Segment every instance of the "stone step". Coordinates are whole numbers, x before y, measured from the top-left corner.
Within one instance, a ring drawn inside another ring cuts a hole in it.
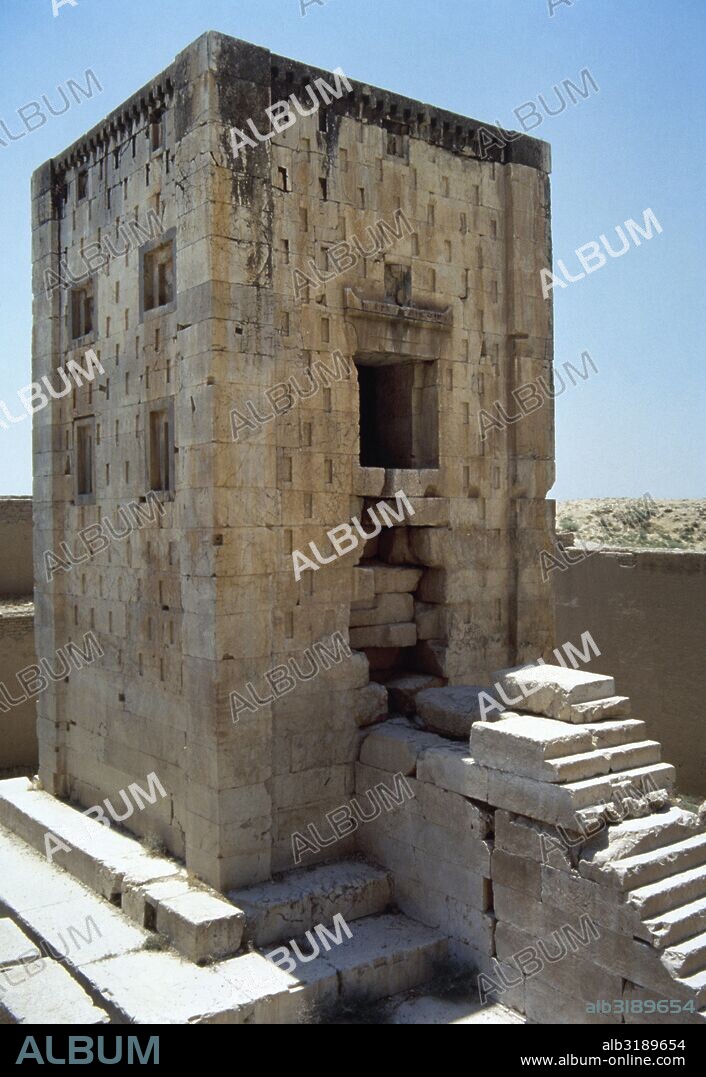
[[[436,965],[446,954],[447,940],[438,933],[398,913],[360,919],[349,925],[350,937],[341,931],[341,941],[317,942],[317,936],[298,941],[298,952],[305,960],[300,962],[291,946],[270,951],[272,959],[254,951],[205,968],[194,967],[171,953],[135,952],[91,964],[81,970],[97,997],[109,997],[120,1020],[136,1024],[165,1023],[295,1024],[311,1022],[318,1010],[335,1011],[341,1002],[363,996],[369,1001],[406,991],[429,980]]]
[[[175,861],[150,855],[137,841],[102,824],[97,819],[84,815],[80,808],[61,801],[46,792],[33,789],[28,779],[20,778],[0,781],[0,824],[45,856],[49,850],[51,861],[69,872],[96,892],[114,902],[120,899],[125,879],[137,884],[178,875],[182,869]]]
[[[586,843],[583,855],[598,864],[655,850],[679,841],[700,832],[702,827],[696,814],[676,807],[671,807],[666,810],[655,812],[641,818],[628,819],[604,828]]]
[[[535,666],[527,666],[499,671],[493,675],[493,679],[502,691],[504,700],[514,708],[566,722],[572,722],[571,708],[576,704],[591,703],[615,696],[615,685],[612,677],[560,666],[546,664]]]
[[[706,971],[706,931],[682,941],[664,950],[661,956],[662,963],[675,978],[683,978],[697,973]]]
[[[5,917],[0,919],[0,971],[25,963],[33,963],[41,957],[41,952],[27,937],[11,919]],[[0,976],[0,984],[3,982]]]
[[[0,906],[27,935],[45,956],[54,959],[60,958],[68,969],[75,972],[83,965],[106,957],[138,950],[147,943],[150,933],[131,923],[120,910],[60,868],[52,864],[21,840],[2,829],[0,833],[0,861],[3,867],[0,877]]]
[[[643,921],[652,919],[663,913],[675,910],[689,903],[706,898],[706,872],[699,866],[628,892],[627,900],[638,912]]]
[[[540,780],[562,783],[572,782],[659,762],[661,757],[661,746],[658,742],[646,740],[565,757],[544,762],[540,772]]]
[[[493,722],[476,721],[471,730],[470,749],[474,759],[481,765],[539,781],[558,782],[571,782],[660,762],[660,745],[656,741],[643,740],[645,729],[644,723],[630,719],[580,725],[573,725],[547,718],[506,712],[504,716]],[[461,689],[438,689],[433,692],[459,692]],[[432,692],[420,694],[419,701],[426,695],[432,696]]]
[[[109,1017],[105,1010],[94,1004],[86,992],[63,966],[54,960],[42,958],[41,964],[24,973],[18,968],[5,970],[0,979],[0,1024],[80,1025],[109,1023]]]
[[[706,897],[704,897],[644,921],[643,927],[646,928],[653,945],[663,948],[697,935],[706,930]]]
[[[136,838],[117,832],[93,818],[84,815],[81,810],[31,786],[27,779],[0,780],[0,823],[34,849],[46,863],[63,869],[117,907],[125,903],[127,913],[138,923],[163,935],[188,959],[198,961],[235,954],[240,946],[244,924],[244,914],[220,894],[191,880],[182,866],[173,860],[149,854]]]
[[[0,1024],[37,1023],[48,1024],[107,1023],[109,1019],[105,1010],[95,1005],[83,989],[60,963],[47,955],[8,917],[0,920]]]
[[[243,912],[246,918],[245,939],[259,947],[298,937],[321,923],[328,923],[338,913],[342,914],[346,922],[384,912],[391,902],[393,894],[391,874],[381,868],[356,860],[345,860],[314,867],[293,870],[277,880],[230,892],[228,896]]]
[[[361,994],[377,998],[409,990],[430,979],[438,961],[446,956],[447,937],[398,913],[353,918],[344,931],[326,903],[336,896],[330,888],[320,908],[321,920],[298,946],[302,961],[291,966],[291,939],[267,954],[252,952],[199,967],[172,951],[153,945],[158,936],[135,925],[117,908],[5,830],[0,830],[0,909],[7,911],[27,935],[27,969],[39,950],[41,962],[46,958],[55,994],[62,980],[61,998],[76,999],[72,1020],[105,1021],[107,1015],[115,1021],[135,1023],[295,1023],[305,1020],[307,1007]],[[358,864],[358,875],[349,874],[350,883],[360,899],[377,906],[389,892],[388,874]],[[27,1009],[25,1018],[19,1003],[7,1020],[28,1019],[44,1022],[41,1010]],[[90,995],[99,1009],[92,1014],[78,1003]],[[8,940],[9,955],[17,955],[17,936]],[[351,900],[342,882],[340,901]],[[364,908],[353,903],[351,910],[354,916]],[[310,915],[319,896],[313,893]],[[363,870],[367,880],[360,886]]]
[[[470,743],[471,756],[481,765],[540,780],[539,771],[546,760],[575,755],[593,750],[594,744],[589,730],[543,717],[507,711],[495,722],[476,722],[471,730]]]
[[[228,957],[237,953],[241,947],[245,923],[245,913],[207,888],[199,886],[184,874],[160,881],[137,885],[128,883],[122,895],[122,907],[127,916],[140,925],[163,936],[184,956],[195,963]]]
[[[631,706],[629,697],[617,696],[611,696],[590,702],[569,705],[562,710],[562,720],[574,723],[592,723],[627,716],[631,713]]]
[[[706,971],[703,970],[683,978],[677,978],[674,982],[692,997],[698,1010],[702,1010],[706,1009]]]
[[[525,1017],[499,1003],[489,1002],[482,1004],[476,1000],[462,1000],[441,998],[434,995],[421,993],[412,998],[390,999],[385,1004],[386,1023],[395,1024],[526,1024]]]
[[[675,843],[647,852],[625,857],[605,863],[596,863],[589,858],[582,858],[579,864],[579,870],[584,877],[600,882],[608,882],[620,890],[633,890],[697,867],[701,866],[706,876],[706,834],[698,834]]]
[[[583,807],[595,807],[611,803],[615,796],[617,790],[634,790],[636,794],[649,792],[652,786],[663,790],[672,788],[675,778],[675,769],[671,764],[658,763],[651,765],[625,769],[611,774],[573,783],[568,783],[560,788],[570,790]]]
[[[590,831],[601,818],[625,814],[629,806],[625,795],[641,802],[643,809],[639,814],[647,814],[653,801],[660,801],[654,807],[661,807],[667,791],[674,783],[674,767],[662,763],[620,771],[616,773],[564,784],[545,782],[480,765],[472,758],[466,762],[476,790],[465,794],[487,801],[495,806],[548,824],[559,824],[578,831]]]
[[[643,721],[630,718],[622,718],[618,719],[606,719],[600,722],[583,723],[582,727],[590,732],[595,750],[617,748],[646,741],[646,727]]]

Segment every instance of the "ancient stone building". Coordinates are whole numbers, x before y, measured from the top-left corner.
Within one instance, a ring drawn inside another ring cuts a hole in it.
[[[501,1020],[608,1024],[703,1021],[706,1011],[706,835],[700,817],[670,803],[674,772],[610,676],[578,669],[592,657],[586,638],[555,650],[551,585],[542,582],[540,553],[554,548],[552,406],[526,407],[522,422],[503,420],[537,379],[551,396],[552,311],[541,295],[540,270],[550,264],[547,146],[278,56],[210,32],[97,127],[38,171],[33,184],[36,403],[34,524],[39,782],[17,777],[0,783],[0,906],[0,968],[18,972],[29,939],[55,946],[88,911],[99,931],[34,980],[0,986],[0,1019],[93,1022],[286,1023],[311,1021],[311,1007],[399,996],[459,962],[469,989],[513,1007]],[[163,839],[171,859],[116,828]],[[289,960],[305,933],[314,952]]]
[[[35,518],[39,651],[50,656],[63,641],[93,631],[105,654],[88,669],[52,684],[40,701],[41,776],[46,788],[88,805],[154,770],[167,791],[158,830],[170,849],[219,888],[259,880],[292,864],[292,833],[316,823],[351,792],[359,728],[387,711],[386,680],[402,671],[430,675],[433,683],[476,684],[494,669],[539,656],[552,642],[551,602],[539,578],[538,551],[547,546],[552,525],[553,437],[551,408],[481,439],[479,414],[540,373],[551,379],[551,323],[538,272],[549,260],[549,147],[308,66],[211,32],[186,49],[169,68],[34,176],[35,381],[93,350],[103,370],[35,415]],[[327,532],[402,490],[414,512],[366,547],[295,579],[292,552],[332,554]],[[290,658],[305,676],[313,668],[305,652],[318,641],[335,657],[280,699]]]

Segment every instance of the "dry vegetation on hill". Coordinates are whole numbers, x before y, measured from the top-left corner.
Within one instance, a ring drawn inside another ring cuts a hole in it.
[[[556,508],[557,532],[570,531],[575,533],[577,541],[600,544],[609,547],[630,547],[660,549],[675,549],[691,551],[706,550],[706,500],[655,500],[646,495],[640,499],[612,498],[558,501]]]

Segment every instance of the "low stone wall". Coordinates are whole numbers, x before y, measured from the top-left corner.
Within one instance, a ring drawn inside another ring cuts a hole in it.
[[[36,727],[36,700],[26,698],[15,706],[10,700],[21,700],[25,693],[17,679],[18,672],[36,662],[34,638],[34,607],[31,601],[0,601],[0,685],[4,685],[7,692],[3,691],[0,700],[0,777],[36,773],[38,758],[38,751]]]
[[[31,596],[33,592],[32,535],[32,497],[0,497],[0,596]]]
[[[26,695],[17,678],[18,672],[35,662],[32,543],[32,497],[6,497],[0,499],[0,777],[36,772],[38,761],[36,725],[36,701],[22,698]]]
[[[589,630],[602,654],[587,666],[592,672],[609,673],[615,677],[618,692],[632,698],[634,716],[645,721],[649,737],[661,740],[667,758],[676,767],[678,791],[699,797],[706,795],[706,708],[706,668],[703,661],[704,645],[703,613],[706,603],[706,554],[668,551],[615,551],[594,553],[562,571],[552,572],[555,595],[557,641],[576,640]],[[568,547],[569,559],[579,557],[579,550]]]

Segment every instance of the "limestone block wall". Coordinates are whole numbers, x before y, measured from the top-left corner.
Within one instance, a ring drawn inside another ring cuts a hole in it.
[[[35,554],[40,652],[50,656],[67,640],[94,631],[104,652],[99,660],[45,692],[39,707],[40,772],[46,788],[90,805],[154,770],[170,794],[160,803],[156,831],[190,868],[220,888],[256,882],[292,864],[292,833],[318,822],[352,792],[359,730],[386,713],[386,689],[372,677],[370,648],[359,648],[285,692],[271,688],[314,644],[348,639],[352,605],[365,597],[360,560],[422,569],[398,663],[454,683],[472,683],[497,667],[550,651],[553,611],[540,581],[538,553],[552,537],[553,419],[549,408],[481,442],[478,411],[508,400],[515,385],[552,369],[551,310],[539,291],[539,270],[550,258],[547,146],[532,139],[486,141],[480,124],[356,82],[293,125],[235,153],[232,133],[252,120],[263,132],[269,106],[321,79],[335,88],[335,76],[210,32],[85,137],[38,171],[34,181],[35,380],[93,346],[105,372],[37,413],[35,425]],[[414,502],[415,515],[374,551],[366,547],[295,580],[291,554],[313,542],[329,557],[327,532],[401,490]],[[76,340],[70,289],[45,290],[45,274],[103,249],[109,237],[116,251],[92,270],[93,329]],[[170,414],[170,488],[145,520],[153,474],[147,464],[152,410]],[[174,239],[174,300],[145,311],[145,253]],[[94,430],[95,490],[90,498],[79,493],[79,442],[86,424]],[[123,251],[121,225],[136,221],[147,227],[150,212],[161,218],[162,233]],[[251,685],[261,701],[233,719],[232,696]],[[334,248],[344,242],[357,253],[351,268],[333,274]],[[112,523],[109,541],[95,540],[86,556],[82,532]],[[76,562],[48,577],[47,550]],[[140,523],[126,529],[124,514],[134,502],[144,510]],[[303,290],[298,285],[314,266],[326,277]],[[234,432],[233,412],[251,422]],[[128,823],[137,830],[146,825],[138,813]]]
[[[36,704],[33,698],[28,698],[17,680],[18,673],[35,663],[32,544],[32,499],[28,497],[0,497],[0,655],[0,682],[7,690],[0,704],[0,773],[7,775],[35,772],[37,764]]]
[[[12,600],[0,599],[0,683],[8,689],[9,697],[4,694],[0,706],[0,774],[6,776],[35,773],[37,768],[36,701],[24,693],[16,675],[36,662],[34,639],[34,609],[31,600]]]
[[[231,516],[218,557],[218,606],[225,613],[223,647],[236,661],[223,669],[222,689],[240,689],[246,672],[260,685],[267,670],[299,658],[312,641],[352,630],[353,658],[252,715],[242,714],[236,733],[249,754],[229,779],[247,784],[253,780],[249,747],[271,742],[271,779],[250,790],[271,833],[273,870],[292,866],[292,832],[317,826],[351,794],[359,728],[386,712],[385,692],[370,676],[371,651],[400,650],[405,668],[435,673],[452,683],[471,683],[499,665],[545,650],[552,636],[552,616],[537,573],[536,546],[553,528],[552,505],[544,500],[553,475],[553,417],[545,412],[520,444],[514,429],[481,442],[477,413],[505,396],[516,382],[551,366],[551,316],[535,282],[549,246],[547,175],[538,161],[473,151],[477,125],[361,84],[262,143],[232,152],[231,130],[252,117],[262,130],[268,104],[294,95],[308,103],[306,88],[330,74],[220,38],[215,43],[220,110],[219,163],[214,175],[216,248],[235,303],[220,333],[225,344],[217,416],[219,484],[238,487],[238,519]],[[402,489],[415,506],[414,518],[380,538],[378,550],[359,550],[295,582],[290,554],[313,543],[329,557],[327,531],[366,511]],[[424,569],[415,599],[439,610],[422,633],[407,609],[364,629],[350,606],[365,603],[365,583],[355,574],[378,562]],[[415,461],[390,451],[387,467],[370,458],[361,411],[365,385],[382,377],[387,371],[383,410],[388,448],[408,420],[427,436],[411,434]],[[248,400],[260,415],[272,413],[271,393],[282,384],[304,390],[289,408],[254,435],[244,428],[235,447],[229,437],[229,411],[245,415]],[[346,272],[331,272],[342,243],[356,255]],[[390,282],[405,279],[409,295],[404,311],[390,291]],[[385,246],[374,240],[382,220],[400,233]],[[337,368],[337,354],[348,366],[348,376],[326,377]],[[251,631],[237,635],[245,619]]]
[[[0,559],[0,596],[25,596],[33,594],[32,531],[32,498],[28,497],[0,497],[0,548],[2,552]]]
[[[37,584],[37,650],[51,660],[59,647],[93,632],[102,651],[101,658],[45,691],[39,702],[40,775],[46,789],[90,806],[154,771],[168,794],[149,811],[150,826],[176,855],[184,855],[190,819],[209,815],[203,795],[202,738],[211,743],[203,717],[214,710],[213,621],[205,633],[198,615],[209,597],[193,580],[205,529],[211,535],[213,493],[209,466],[191,467],[190,448],[210,439],[209,340],[203,320],[203,268],[208,265],[208,241],[195,224],[199,206],[182,177],[199,187],[209,147],[207,61],[198,47],[185,54],[85,137],[36,172],[33,184],[34,308],[34,375],[37,380],[73,358],[85,368],[85,350],[93,348],[104,370],[36,414],[34,426],[34,550]],[[176,245],[176,302],[144,311],[141,248],[173,238]],[[170,460],[172,488],[150,499],[151,481],[145,453],[151,410],[170,408],[178,433]],[[66,278],[65,268],[94,287],[92,331],[73,340],[70,286],[46,291],[47,270]],[[77,430],[81,421],[94,423],[94,496],[77,497]],[[150,213],[163,223],[152,239],[145,238]],[[146,816],[135,812],[129,826],[142,833]],[[62,558],[65,567],[52,572],[46,554]],[[152,126],[161,123],[161,145],[152,145]],[[190,332],[191,323],[200,321],[200,332]]]
[[[703,760],[706,756],[706,720],[703,703],[706,687],[706,676],[699,655],[703,653],[703,611],[706,598],[706,555],[699,553],[630,550],[596,553],[562,571],[553,571],[558,640],[578,639],[584,631],[590,631],[602,655],[591,659],[590,668],[597,673],[614,672],[633,702],[634,714],[645,722],[650,736],[660,740],[677,772],[677,786],[682,792],[699,797],[706,796]]]

